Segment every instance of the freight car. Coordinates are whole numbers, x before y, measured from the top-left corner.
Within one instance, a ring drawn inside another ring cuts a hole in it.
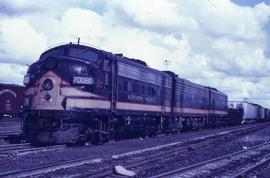
[[[235,125],[239,125],[243,123],[243,116],[244,112],[243,108],[238,105],[234,105],[234,103],[229,101],[228,102],[227,106],[228,114],[228,125],[230,126]]]
[[[23,86],[12,84],[0,84],[0,120],[3,116],[20,117],[21,115],[24,99],[24,93],[25,87]]]
[[[270,112],[268,108],[265,108],[257,104],[244,101],[229,101],[228,104],[230,107],[231,108],[238,109],[242,109],[243,111],[243,118],[242,123],[248,123],[263,122],[268,121],[270,118]]]
[[[89,141],[96,143],[101,143],[106,141],[111,138],[120,139],[125,137],[144,136],[154,136],[160,133],[175,133],[182,130],[194,129],[198,129],[202,127],[213,127],[227,124],[227,95],[213,88],[202,86],[181,78],[169,71],[163,72],[148,67],[145,62],[137,59],[132,59],[125,57],[121,54],[115,54],[84,45],[71,44],[61,45],[46,51],[40,56],[39,60],[30,66],[24,80],[26,87],[24,113],[24,132],[28,140],[33,143],[75,143]]]

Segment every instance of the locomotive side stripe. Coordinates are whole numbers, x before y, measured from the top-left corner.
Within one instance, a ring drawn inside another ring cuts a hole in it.
[[[90,99],[92,100],[87,99],[73,98],[68,98],[67,101],[67,108],[77,107],[79,108],[100,109],[110,109],[110,105],[111,105],[110,101],[98,100]],[[150,105],[134,103],[118,102],[117,101],[116,108],[116,109],[121,110],[139,111],[154,112],[162,112],[162,106],[158,105]],[[228,113],[225,111],[217,111],[219,110],[212,111],[199,109],[185,108],[176,107],[175,109],[174,107],[174,112],[181,114],[196,114],[205,115],[212,114],[221,115],[225,115]],[[171,108],[168,106],[164,107],[164,112],[170,112]]]
[[[117,109],[122,110],[142,111],[158,112],[162,112],[162,110],[161,106],[157,105],[152,105],[138,104],[130,103],[118,102],[116,106],[117,106]],[[182,114],[196,114],[205,115],[212,114],[221,115],[225,115],[228,113],[225,111],[220,111],[216,110],[212,111],[200,109],[184,108],[176,107],[178,108],[174,108],[174,112]],[[170,112],[171,110],[172,109],[168,106],[165,107],[165,112]]]
[[[110,102],[108,101],[100,100],[96,100],[90,99],[92,100],[87,99],[73,98],[68,98],[67,101],[67,105],[65,106],[69,109],[71,109],[73,107],[82,108],[99,109],[110,109]]]
[[[70,109],[70,108],[75,107],[81,108],[98,109],[110,109],[110,105],[111,105],[110,101],[98,100],[90,99],[92,100],[87,99],[77,98],[68,98],[66,107]],[[141,111],[157,112],[161,112],[162,107],[157,105],[153,105],[137,104],[133,103],[117,102],[116,107],[116,109],[122,110]],[[170,107],[165,107],[164,110],[166,112],[170,112]]]
[[[208,110],[199,109],[185,108],[178,107],[174,107],[174,112],[179,113],[185,113],[190,114],[188,113],[193,114],[208,114]]]
[[[105,97],[103,97],[103,96],[91,93],[92,92],[80,91],[79,89],[72,87],[62,87],[60,91],[62,95],[67,96],[73,96],[88,97],[93,97],[105,99]]]
[[[211,114],[222,115],[226,115],[227,113],[226,111],[212,110],[199,109],[187,108],[175,107],[174,110],[175,113],[193,114],[202,114],[206,115]]]
[[[158,105],[151,105],[143,104],[131,103],[121,102],[117,102],[116,107],[117,109],[121,110],[125,110],[140,111],[157,112],[162,112],[162,106]],[[169,106],[167,106],[164,108],[164,112],[170,112],[171,110]]]
[[[215,110],[214,113],[216,114],[225,115],[229,113],[226,111],[221,111]]]

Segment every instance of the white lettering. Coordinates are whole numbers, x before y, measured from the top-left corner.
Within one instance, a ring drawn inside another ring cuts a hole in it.
[[[139,96],[132,95],[128,95],[128,100],[137,101],[143,101],[143,97]]]
[[[94,83],[94,79],[91,77],[73,77],[73,83],[75,84],[79,84],[92,85]]]

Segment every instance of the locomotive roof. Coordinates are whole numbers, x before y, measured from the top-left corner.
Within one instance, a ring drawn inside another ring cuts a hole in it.
[[[144,68],[149,71],[158,73],[168,75],[163,72],[160,71],[149,67],[147,66],[146,62],[142,61],[143,60],[128,58],[126,57],[121,54],[114,54],[111,52],[106,51],[102,50],[92,47],[85,45],[69,43],[70,44],[65,44],[54,47],[49,49],[42,53],[39,60],[43,60],[41,59],[47,54],[58,49],[69,48],[74,48],[83,49],[94,52],[100,55],[102,55],[111,59],[119,61],[125,63],[130,64],[133,66],[139,67],[140,68]]]
[[[215,92],[222,93],[220,94],[226,95],[226,94],[220,91],[215,88],[206,86],[192,82],[191,81],[180,77],[173,72],[169,71],[163,71],[170,75],[176,77],[176,80],[179,80],[186,84],[189,84],[196,87],[207,90],[209,89]]]
[[[114,54],[111,52],[106,51],[98,49],[94,47],[88,46],[87,45],[68,43],[70,44],[65,44],[57,46],[53,48],[47,50],[41,54],[40,59],[44,58],[42,57],[44,56],[51,51],[54,51],[58,49],[65,48],[76,48],[83,49],[87,51],[91,51],[109,58],[113,60],[116,60],[123,63],[130,64],[133,66],[147,70],[160,75],[174,76],[175,77],[179,80],[181,80],[192,85],[196,85],[197,87],[201,87],[212,90],[212,91],[224,94],[225,96],[226,94],[222,92],[221,92],[215,88],[209,87],[194,83],[186,79],[178,77],[177,75],[170,71],[160,71],[153,68],[147,66],[147,65],[144,61],[137,59],[128,58],[124,56],[122,55],[124,54]]]
[[[97,54],[101,52],[101,50],[97,49],[96,48],[84,45],[80,45],[71,43],[67,43],[69,44],[65,44],[54,47],[49,49],[42,53],[39,59],[40,60],[47,54],[51,52],[53,52],[57,53],[57,50],[64,49],[76,48],[77,49],[83,49],[87,51],[89,51],[96,52]],[[64,51],[60,51],[63,53],[61,54],[59,55],[64,55]]]

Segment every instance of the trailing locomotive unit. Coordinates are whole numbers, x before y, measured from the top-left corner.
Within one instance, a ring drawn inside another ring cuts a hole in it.
[[[226,110],[227,96],[215,89],[198,85],[184,79],[178,78],[173,72],[163,72],[147,67],[146,63],[140,60],[127,58],[120,54],[114,54],[87,46],[71,43],[53,48],[46,51],[41,55],[39,60],[30,66],[24,80],[26,86],[24,114],[25,120],[24,132],[30,142],[53,143],[75,143],[87,141],[91,141],[95,143],[101,143],[113,137],[117,140],[124,137],[143,136],[153,136],[159,133],[169,133],[176,132],[182,129],[194,128],[198,128],[203,126],[210,127],[220,124],[224,124],[227,114]]]

